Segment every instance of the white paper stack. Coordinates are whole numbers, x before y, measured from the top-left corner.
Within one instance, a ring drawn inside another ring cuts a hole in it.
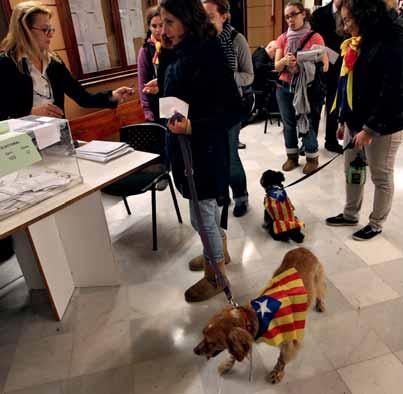
[[[79,158],[105,163],[111,160],[121,156],[129,152],[133,152],[135,150],[126,143],[118,142],[104,141],[94,140],[76,149],[76,156]]]

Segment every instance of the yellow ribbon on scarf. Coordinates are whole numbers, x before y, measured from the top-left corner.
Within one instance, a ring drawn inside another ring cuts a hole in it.
[[[346,63],[346,53],[349,48],[358,54],[359,48],[362,38],[361,36],[356,36],[345,40],[340,46],[341,50],[341,56],[343,57],[343,61],[340,73],[340,77],[343,77],[347,75],[347,102],[351,110],[353,110],[353,69],[349,69],[348,65]],[[332,113],[336,109],[337,101],[339,92],[337,91],[336,95],[331,111]]]
[[[154,39],[153,41],[156,49],[152,62],[157,65],[159,64],[159,56],[161,49],[161,42]]]

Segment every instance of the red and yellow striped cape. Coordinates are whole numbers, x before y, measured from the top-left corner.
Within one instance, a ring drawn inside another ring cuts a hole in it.
[[[280,234],[290,230],[304,227],[304,223],[299,219],[294,214],[295,209],[287,195],[283,201],[281,201],[269,195],[266,195],[264,199],[264,205],[266,210],[270,216],[273,221],[273,229],[275,234]]]
[[[270,282],[265,289],[261,292],[260,296],[268,296],[281,302],[281,306],[269,324],[267,330],[257,340],[257,342],[264,342],[273,346],[280,346],[283,342],[295,340],[301,341],[304,336],[305,321],[308,305],[308,294],[305,288],[301,277],[296,269],[292,268],[274,277]]]

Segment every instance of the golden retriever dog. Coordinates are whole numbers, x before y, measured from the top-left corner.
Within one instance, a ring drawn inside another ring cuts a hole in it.
[[[209,321],[203,331],[203,339],[194,349],[195,354],[209,358],[214,357],[226,349],[231,357],[219,365],[218,370],[221,375],[230,371],[236,361],[242,361],[249,356],[254,340],[259,332],[261,321],[258,315],[264,316],[265,311],[275,312],[267,308],[257,310],[253,305],[254,300],[250,304],[236,308],[229,306],[213,316]],[[279,277],[293,271],[302,280],[301,287],[305,292],[305,311],[313,303],[318,312],[325,311],[324,297],[326,288],[323,267],[315,255],[306,248],[297,248],[286,253],[280,266],[273,274],[273,278]],[[274,384],[280,382],[284,376],[285,365],[294,359],[302,345],[300,337],[292,339],[288,338],[275,345],[279,347],[280,352],[277,362],[273,369],[268,375],[267,380]],[[304,317],[303,327],[306,322]]]

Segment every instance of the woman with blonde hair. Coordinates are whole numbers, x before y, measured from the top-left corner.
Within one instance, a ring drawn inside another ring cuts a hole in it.
[[[0,120],[25,116],[30,114],[42,116],[64,117],[64,95],[66,94],[81,106],[86,107],[113,108],[133,94],[133,89],[122,87],[112,91],[107,91],[93,94],[86,91],[70,73],[60,58],[50,50],[50,44],[55,30],[50,23],[51,19],[51,11],[41,3],[36,1],[29,1],[16,4],[11,17],[8,34],[0,45],[0,83],[3,92],[0,96]]]

